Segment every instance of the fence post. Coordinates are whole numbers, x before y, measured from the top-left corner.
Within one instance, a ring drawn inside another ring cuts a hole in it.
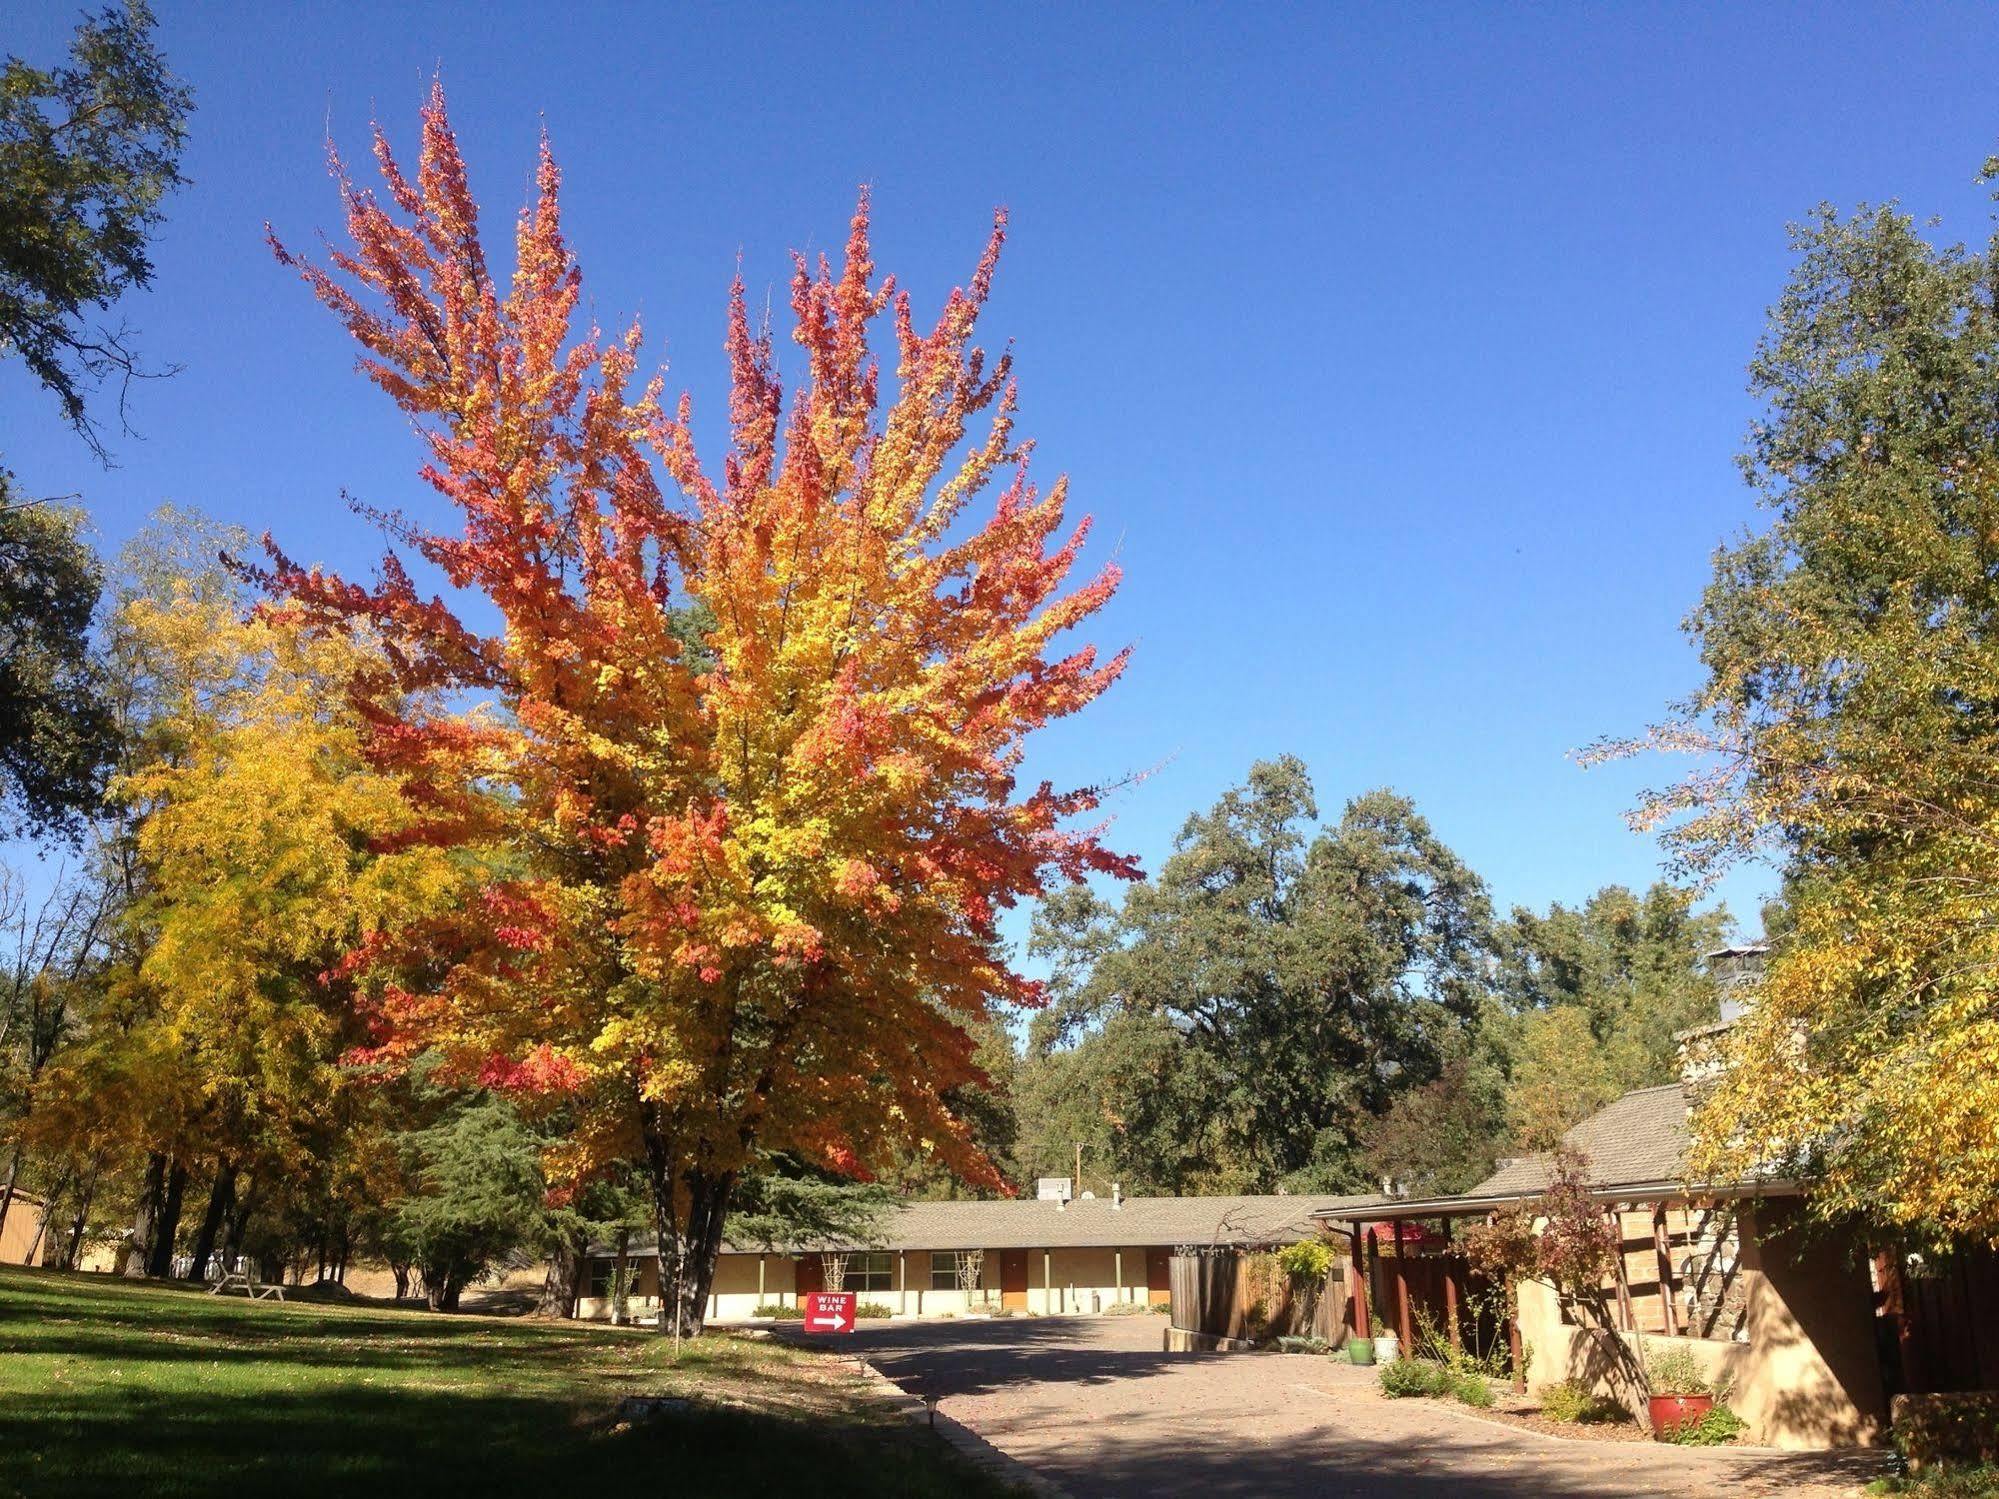
[[[1658,1277],[1663,1310],[1664,1329],[1667,1336],[1678,1336],[1679,1329],[1674,1286],[1668,1222],[1666,1204],[1660,1203],[1655,1206],[1654,1221],[1654,1237]]]
[[[1406,1254],[1403,1219],[1396,1219],[1393,1226],[1393,1238],[1395,1258],[1395,1279],[1401,1347],[1404,1358],[1414,1354],[1409,1292],[1406,1269]]]
[[[1349,1296],[1349,1305],[1353,1337],[1365,1339],[1369,1337],[1371,1324],[1369,1314],[1367,1270],[1364,1245],[1364,1230],[1359,1222],[1352,1224],[1351,1242],[1353,1269],[1353,1284]]]

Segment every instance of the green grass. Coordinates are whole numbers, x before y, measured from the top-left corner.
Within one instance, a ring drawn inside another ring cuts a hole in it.
[[[834,1356],[769,1341],[713,1334],[686,1345],[678,1362],[658,1335],[579,1323],[553,1324],[375,1308],[224,1300],[199,1290],[0,1267],[0,1496],[278,1496],[523,1495],[606,1494],[895,1496],[982,1499],[1011,1492],[932,1435],[894,1414]],[[629,1395],[687,1395],[691,1408],[634,1427],[615,1420],[617,1401]]]

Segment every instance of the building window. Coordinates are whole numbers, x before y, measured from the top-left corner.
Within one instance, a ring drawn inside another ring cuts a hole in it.
[[[616,1266],[615,1260],[610,1258],[592,1259],[589,1263],[587,1288],[585,1294],[587,1298],[597,1300],[610,1299]]]
[[[844,1274],[840,1280],[840,1290],[865,1293],[884,1293],[895,1291],[895,1256],[887,1252],[845,1254]],[[827,1278],[830,1287],[833,1277],[829,1274]]]
[[[956,1290],[960,1287],[958,1272],[959,1256],[958,1252],[933,1252],[931,1256],[930,1289],[934,1291],[947,1291]]]

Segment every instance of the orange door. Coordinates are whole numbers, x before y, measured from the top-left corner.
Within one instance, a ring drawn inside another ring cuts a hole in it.
[[[1025,1310],[1027,1305],[1028,1273],[1028,1261],[1027,1250],[1002,1250],[1001,1259],[1001,1304],[1003,1310]]]
[[[1146,1250],[1146,1279],[1148,1304],[1168,1304],[1171,1299],[1170,1250],[1163,1247],[1154,1247]]]

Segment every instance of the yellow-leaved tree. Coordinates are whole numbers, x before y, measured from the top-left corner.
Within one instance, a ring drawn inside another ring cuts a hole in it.
[[[1741,856],[1774,853],[1786,870],[1789,920],[1751,1010],[1731,1034],[1731,1066],[1696,1118],[1701,1175],[1771,1172],[1809,1181],[1820,1214],[1856,1214],[1919,1241],[1999,1240],[1999,307],[1999,238],[1982,251],[1938,248],[1893,208],[1866,208],[1847,218],[1826,210],[1795,232],[1798,262],[1750,371],[1767,410],[1753,426],[1743,467],[1774,514],[1769,528],[1718,554],[1715,578],[1689,623],[1709,676],[1678,718],[1643,742],[1705,757],[1696,775],[1642,805],[1638,821],[1661,828],[1694,872],[1708,875]]]

